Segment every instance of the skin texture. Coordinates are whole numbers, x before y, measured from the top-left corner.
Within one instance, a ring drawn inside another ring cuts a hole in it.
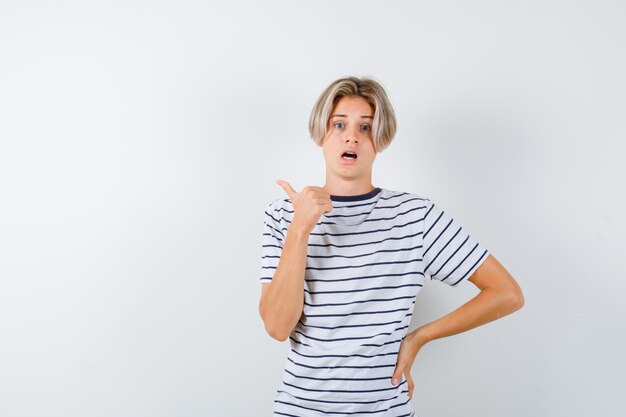
[[[375,188],[372,184],[372,167],[377,154],[372,138],[371,129],[372,119],[363,116],[373,116],[373,110],[363,97],[343,97],[337,103],[331,114],[342,114],[346,116],[332,117],[329,121],[329,130],[322,143],[323,154],[326,162],[326,181],[324,187],[316,188],[319,207],[315,210],[310,208],[307,220],[300,223],[305,230],[309,230],[326,208],[320,207],[328,202],[328,194],[337,195],[355,195],[367,193]],[[414,361],[419,350],[430,341],[463,332],[498,319],[519,310],[524,304],[524,299],[521,289],[515,279],[491,253],[482,265],[467,279],[480,289],[480,293],[458,308],[446,315],[407,333],[400,346],[395,368],[390,377],[390,382],[393,386],[400,381],[403,373],[407,379],[410,399],[412,399],[414,383],[410,373]],[[358,155],[356,163],[350,165],[342,164],[341,155],[345,150],[354,150]],[[295,191],[287,181],[276,181],[292,199],[296,197]],[[269,285],[262,285],[264,294]],[[312,204],[314,196],[308,197]]]

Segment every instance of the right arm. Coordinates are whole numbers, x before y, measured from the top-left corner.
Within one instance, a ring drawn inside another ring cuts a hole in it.
[[[278,184],[286,191],[294,207],[294,216],[289,227],[276,269],[270,283],[263,283],[261,299],[259,303],[259,311],[269,335],[275,339],[282,341],[287,339],[299,321],[303,311],[304,301],[304,286],[309,236],[322,214],[332,211],[332,202],[329,194],[324,188],[313,186],[307,186],[298,194],[288,183],[279,179]]]
[[[303,311],[304,295],[304,279],[309,235],[308,231],[293,223],[289,226],[280,260],[270,284],[262,283],[262,294],[259,306],[259,312],[264,322],[267,333],[276,340],[283,341],[287,339],[299,320]]]

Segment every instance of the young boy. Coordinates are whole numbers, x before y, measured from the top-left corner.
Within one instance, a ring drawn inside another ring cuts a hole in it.
[[[262,289],[259,311],[268,333],[277,340],[289,340],[291,346],[281,384],[275,398],[274,415],[320,417],[337,413],[389,416],[416,416],[411,401],[414,386],[410,371],[418,351],[427,342],[468,330],[514,312],[523,306],[523,295],[517,282],[486,248],[474,239],[450,216],[426,196],[377,187],[372,184],[372,167],[377,153],[389,146],[397,130],[394,111],[382,86],[371,78],[346,77],[334,81],[320,96],[311,113],[309,129],[314,142],[322,148],[326,164],[326,181],[323,187],[307,186],[297,193],[287,181],[277,181],[288,196],[271,202],[265,210],[261,283]],[[408,333],[416,297],[427,275],[453,286],[469,280],[482,291],[452,313]]]

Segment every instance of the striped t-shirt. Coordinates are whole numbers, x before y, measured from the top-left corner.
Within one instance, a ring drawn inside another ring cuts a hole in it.
[[[326,417],[335,415],[413,417],[415,413],[408,394],[408,383],[404,375],[395,387],[390,383],[400,345],[409,327],[417,295],[427,275],[455,287],[468,278],[488,256],[489,251],[476,241],[448,214],[426,197],[410,193],[376,188],[369,193],[350,196],[331,196],[333,211],[321,216],[309,237],[304,283],[304,303],[302,315],[289,337],[290,346],[281,383],[274,399],[274,415],[310,417]],[[294,212],[290,198],[278,198],[270,203],[265,212],[262,239],[262,262],[261,283],[270,283],[275,272]]]

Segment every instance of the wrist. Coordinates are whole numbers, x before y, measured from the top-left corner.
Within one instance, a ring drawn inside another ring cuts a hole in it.
[[[302,237],[308,237],[310,234],[310,230],[300,225],[295,223],[292,223],[288,229],[288,233],[294,235],[296,235]]]
[[[426,329],[425,325],[419,327],[413,332],[414,334],[412,342],[415,344],[418,349],[420,348],[432,340],[429,336]]]

